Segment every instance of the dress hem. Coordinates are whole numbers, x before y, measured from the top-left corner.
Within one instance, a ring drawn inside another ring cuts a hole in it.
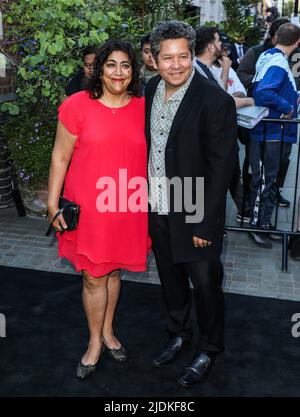
[[[101,269],[101,273],[96,273],[93,271],[88,267],[81,267],[77,265],[75,265],[73,261],[65,255],[63,255],[59,254],[59,258],[63,258],[68,260],[72,264],[76,271],[77,272],[81,272],[85,270],[94,278],[100,278],[118,269],[122,269],[126,270],[130,272],[145,272],[147,269],[147,263],[143,264],[139,264],[131,265],[114,263],[108,264],[105,263],[95,264],[95,267],[103,267],[103,269]]]

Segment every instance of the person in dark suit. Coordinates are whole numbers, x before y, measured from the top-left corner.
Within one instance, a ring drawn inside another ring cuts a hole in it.
[[[191,364],[177,380],[182,386],[189,387],[203,380],[212,366],[215,356],[223,351],[223,325],[224,319],[222,286],[223,268],[220,258],[222,247],[226,196],[234,165],[237,148],[235,103],[231,96],[193,69],[193,61],[195,38],[195,31],[188,24],[177,21],[159,22],[153,31],[150,40],[152,53],[158,67],[159,75],[150,79],[146,86],[146,135],[148,146],[148,168],[150,191],[149,229],[167,312],[167,325],[169,339],[162,352],[153,359],[153,366],[160,367],[173,362],[192,335],[189,277],[193,284],[198,326],[201,337],[197,345],[197,352]],[[199,186],[200,178],[204,179],[204,194]],[[169,182],[174,183],[167,191]]]
[[[232,67],[236,72],[242,60],[248,49],[245,45],[245,41],[244,37],[242,37],[236,41],[232,44],[231,51],[230,55],[229,56],[232,61]]]

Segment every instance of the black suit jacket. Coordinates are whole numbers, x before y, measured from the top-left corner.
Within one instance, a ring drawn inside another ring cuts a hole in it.
[[[239,66],[238,58],[239,58],[237,50],[235,44],[232,44],[231,51],[229,57],[232,61],[232,65],[231,66],[236,72]],[[245,55],[248,49],[247,47],[243,46],[243,55]]]
[[[170,179],[178,176],[182,181],[186,177],[204,177],[204,217],[202,223],[186,223],[186,216],[192,214],[184,210],[179,213],[174,211],[172,205],[169,214],[170,236],[174,264],[175,263],[217,259],[220,255],[222,248],[222,240],[224,224],[226,195],[231,178],[237,151],[237,133],[235,103],[231,96],[213,83],[196,72],[175,116],[165,150],[165,156],[166,176]],[[156,89],[161,77],[157,76],[147,82],[145,94],[146,98],[146,135],[149,155],[151,144],[150,116],[152,104]],[[214,242],[211,246],[202,249],[194,248],[192,240],[193,235]],[[193,182],[193,196],[196,190],[195,182]],[[149,221],[152,222],[152,216],[149,212]]]
[[[81,68],[75,75],[74,75],[68,83],[65,89],[65,92],[67,96],[69,96],[73,94],[81,91],[84,90],[84,86],[83,84],[85,79],[84,72]]]

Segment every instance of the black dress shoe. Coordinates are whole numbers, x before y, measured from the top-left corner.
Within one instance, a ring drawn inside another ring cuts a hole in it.
[[[264,229],[267,229],[271,231],[272,232],[268,234],[269,239],[273,240],[274,241],[281,242],[282,240],[282,235],[280,234],[273,234],[272,231],[277,230],[274,228],[276,227],[271,224]]]
[[[207,376],[212,367],[214,360],[213,358],[204,353],[200,353],[194,360],[190,366],[186,368],[184,374],[176,380],[180,383],[179,384],[187,388],[191,387],[203,381]]]
[[[249,235],[250,237],[256,245],[262,247],[262,248],[271,249],[273,245],[272,244],[269,240],[267,236],[265,236],[265,234],[254,232],[250,232]]]
[[[154,358],[152,362],[153,366],[157,367],[161,367],[170,363],[176,358],[181,351],[183,347],[183,339],[179,336],[171,338],[163,350],[158,356]]]
[[[276,199],[278,206],[286,208],[290,207],[290,201],[284,198],[278,190],[277,196],[276,194]]]

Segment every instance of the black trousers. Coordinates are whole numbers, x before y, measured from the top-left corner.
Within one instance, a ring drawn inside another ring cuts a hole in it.
[[[224,298],[222,288],[223,270],[223,266],[220,260],[197,262],[174,264],[172,261],[169,228],[168,216],[149,213],[149,229],[152,240],[152,246],[155,257],[167,312],[167,328],[170,336],[180,336],[185,340],[190,340],[192,333],[191,310],[191,296],[192,294],[189,283],[190,278],[194,288],[193,292],[200,337],[198,350],[213,354],[221,353],[224,349],[223,341],[224,319]]]
[[[245,198],[245,202],[244,200],[244,196],[245,194],[243,185],[241,179],[241,170],[239,158],[239,153],[237,152],[235,164],[231,180],[229,187],[229,190],[238,211],[241,214],[248,210],[248,202]]]

